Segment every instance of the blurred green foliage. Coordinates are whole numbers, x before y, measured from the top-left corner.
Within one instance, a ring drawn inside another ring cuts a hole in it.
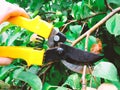
[[[59,28],[60,32],[62,29],[68,40],[74,41],[76,39],[94,25],[107,15],[110,10],[107,9],[104,0],[50,0],[5,0],[11,3],[16,4],[23,8],[27,11],[31,18],[34,18],[35,16],[40,15],[42,19],[53,24],[55,27]],[[10,65],[6,66],[0,66],[0,80],[4,81],[4,82],[9,84],[11,89],[24,90],[28,90],[32,87],[33,90],[68,90],[68,88],[73,89],[80,90],[82,85],[80,82],[82,75],[71,71],[68,69],[60,62],[55,63],[51,65],[41,67],[33,65],[34,66],[28,67],[27,66],[25,61],[20,59],[16,59]],[[106,81],[115,85],[119,88],[120,86],[119,82],[120,68],[120,42],[119,35],[120,37],[119,28],[119,14],[116,14],[116,15],[106,22],[106,26],[105,24],[98,28],[97,32],[92,33],[90,37],[89,36],[88,46],[88,50],[89,52],[92,46],[92,45],[97,43],[96,38],[100,38],[102,40],[103,48],[102,54],[104,54],[105,58],[94,65],[98,68],[93,72],[98,72],[100,73],[95,73],[97,77],[94,80],[92,75],[87,73],[86,77],[87,81],[88,81],[87,86],[95,87],[96,88],[100,85],[101,81],[100,78],[103,77],[105,83]],[[3,46],[30,46],[30,38],[33,33],[22,28],[15,26],[12,25],[8,23],[4,23],[0,25],[0,45]],[[84,50],[85,48],[85,40],[87,39],[83,39],[74,47]],[[106,66],[102,69],[107,68],[103,76],[102,72],[100,63],[105,61],[109,62],[106,64],[112,63],[114,64]],[[111,8],[116,8],[120,5],[117,0],[108,0],[108,3],[113,7]],[[118,77],[118,81],[113,81],[114,77]],[[47,44],[45,43],[43,48],[47,48]],[[67,23],[68,24],[64,30],[63,29],[63,28],[66,24]],[[111,76],[111,78],[105,78],[109,76],[109,72]],[[65,42],[66,44],[71,45],[71,43]],[[0,83],[0,88],[2,88],[1,85],[5,84],[3,83],[1,84]],[[119,75],[117,74],[116,69],[117,68]],[[95,15],[94,17],[88,18],[93,15]],[[115,74],[113,74],[113,76],[111,72],[115,72]],[[69,22],[75,20],[74,22],[69,23]],[[98,84],[97,82],[96,84],[96,80],[100,83]],[[35,47],[35,43],[34,45],[31,47]],[[90,83],[91,81],[92,79],[92,84]],[[98,71],[101,70],[101,72]]]

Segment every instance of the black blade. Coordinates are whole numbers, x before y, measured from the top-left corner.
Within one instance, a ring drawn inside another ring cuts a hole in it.
[[[63,60],[63,59],[73,64],[86,64],[93,63],[103,58],[103,56],[96,54],[95,54],[88,52],[78,49],[72,47],[64,44],[60,44],[60,46],[56,48],[50,49],[45,52],[45,61],[48,62],[56,60]]]
[[[103,56],[101,55],[96,54],[88,52],[78,49],[72,47],[64,44],[60,44],[60,47],[63,48],[65,55],[64,57],[66,58],[64,59],[71,63],[79,64],[82,63],[80,64],[87,63],[85,64],[93,63],[103,58]]]
[[[50,48],[52,49],[48,49],[45,53],[45,57],[44,55],[45,59],[45,62],[49,62],[53,61],[60,60],[62,59],[64,55],[62,57],[62,54],[64,54],[59,52],[59,48]]]

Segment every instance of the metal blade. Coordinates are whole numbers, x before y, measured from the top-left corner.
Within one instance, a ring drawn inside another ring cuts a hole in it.
[[[61,60],[61,61],[65,66],[66,67],[70,70],[74,72],[80,73],[84,73],[83,72],[84,65],[78,65],[70,63],[65,60]],[[86,74],[90,74],[90,72],[88,68],[87,67]]]
[[[72,71],[79,73],[81,73],[81,72],[83,68],[83,66],[81,65],[77,65],[70,63],[65,60],[60,61],[69,69]]]

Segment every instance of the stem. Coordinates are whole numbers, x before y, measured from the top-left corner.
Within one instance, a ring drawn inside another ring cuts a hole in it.
[[[80,21],[83,21],[89,19],[98,15],[105,14],[107,13],[104,12],[99,12],[101,13],[96,13],[93,15],[87,17],[79,20]],[[78,20],[72,20],[70,21],[64,25],[64,26],[61,31],[62,33],[68,25],[74,22],[77,22]]]
[[[98,84],[99,86],[99,83],[96,79],[96,77],[92,75],[92,70],[93,72],[92,66],[89,65],[87,66],[89,71],[92,76],[91,75],[90,86],[91,88],[92,83],[93,78],[95,82],[97,86]]]
[[[68,25],[72,23],[78,21],[76,20],[72,20],[70,21],[64,25],[64,26],[61,31],[62,33]]]
[[[80,21],[88,20],[89,19],[102,14],[107,14],[104,12],[99,12],[101,13],[96,13],[92,15],[82,19]]]
[[[86,84],[87,86],[86,82],[87,84],[86,80],[85,76],[86,76],[87,65],[84,65],[83,69],[82,80],[82,90],[86,90]],[[91,34],[88,33],[86,38],[85,47],[85,51],[89,50],[88,49],[88,43],[89,35]]]
[[[96,24],[90,29],[83,34],[75,40],[72,44],[72,46],[74,46],[82,39],[89,33],[90,34],[103,24],[110,18],[115,14],[120,11],[120,7],[118,8],[117,8],[110,13],[100,21]]]
[[[88,49],[88,38],[89,40],[90,33],[88,33],[86,38],[85,47],[85,51],[89,50]]]
[[[82,89],[80,90],[86,90],[86,77],[85,79],[86,73],[87,65],[84,65],[83,69],[82,80]]]
[[[107,8],[111,11],[113,11],[112,7],[107,3],[107,0],[104,0],[104,2],[106,6],[106,8]]]

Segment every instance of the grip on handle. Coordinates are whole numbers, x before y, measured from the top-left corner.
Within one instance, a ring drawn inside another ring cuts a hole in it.
[[[0,46],[0,57],[6,57],[15,58],[19,58],[23,59],[27,62],[28,66],[33,65],[40,65],[41,66],[43,62],[44,51],[45,53],[44,49],[42,50],[36,50],[32,48],[28,47],[24,47],[12,46]]]
[[[10,22],[21,27],[33,32],[47,39],[48,39],[49,36],[53,28],[53,27],[54,26],[49,23],[45,21],[40,19],[40,16],[36,16],[35,18],[31,19],[25,18],[21,16],[17,16],[19,17],[15,17],[8,20],[8,22]]]

